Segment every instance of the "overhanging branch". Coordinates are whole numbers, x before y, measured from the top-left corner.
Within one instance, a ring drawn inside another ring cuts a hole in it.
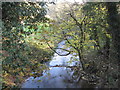
[[[72,44],[67,38],[64,32],[62,32],[65,37],[65,39],[69,45],[75,49],[76,51],[78,48],[72,45]]]
[[[43,37],[44,39],[51,50],[55,52],[54,53],[58,54],[60,56],[66,56],[70,54],[72,52],[68,50],[67,49],[59,48],[52,48],[49,43],[48,43],[46,38],[45,37],[44,35]],[[56,53],[56,49],[60,49],[68,52],[67,54],[62,55],[57,52]]]

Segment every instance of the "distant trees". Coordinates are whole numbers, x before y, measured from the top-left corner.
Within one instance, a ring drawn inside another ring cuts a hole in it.
[[[68,52],[73,53],[77,53],[79,57],[79,59],[82,65],[82,69],[84,69],[84,61],[82,60],[83,58],[83,51],[85,34],[84,32],[85,20],[86,18],[81,11],[81,6],[77,5],[72,5],[74,6],[69,5],[65,5],[67,6],[63,7],[63,9],[66,8],[65,10],[58,12],[59,13],[57,17],[57,21],[53,24],[53,29],[51,30],[54,30],[52,35],[53,37],[54,38],[58,40],[65,40],[67,47],[66,45],[66,49],[65,47],[63,48],[66,52],[65,48],[66,50],[69,46],[70,48],[70,50],[67,50]],[[74,9],[70,9],[70,7],[72,8]],[[59,37],[58,35],[59,33]]]
[[[67,41],[66,42],[66,45],[69,47],[71,47],[70,51],[72,51],[72,53],[77,53],[77,54],[79,57],[79,59],[82,64],[82,68],[84,68],[84,65],[85,63],[83,59],[84,59],[84,54],[86,51],[86,50],[88,51],[92,49],[96,49],[99,50],[104,46],[109,48],[110,43],[110,39],[108,38],[111,38],[109,34],[106,31],[106,30],[108,27],[108,25],[106,19],[107,15],[106,13],[106,9],[104,5],[102,4],[99,5],[95,3],[96,4],[88,3],[90,4],[81,5],[74,3],[76,4],[65,4],[64,10],[58,11],[58,15],[57,18],[56,23],[53,24],[54,28],[51,30],[54,30],[54,38]],[[106,56],[107,57],[109,57],[109,51],[108,49]],[[107,46],[104,45],[108,44],[107,45]]]

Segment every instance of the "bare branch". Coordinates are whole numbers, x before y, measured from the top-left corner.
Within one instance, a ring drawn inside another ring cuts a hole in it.
[[[80,28],[81,26],[81,25],[74,16],[70,13],[70,15],[76,23],[76,26],[77,24]]]
[[[50,49],[54,51],[54,52],[60,56],[66,56],[70,54],[72,52],[68,50],[67,49],[59,48],[52,48],[49,43],[48,43],[46,38],[45,37],[44,35],[43,37]],[[55,51],[57,50],[54,49],[59,49],[69,52],[66,54],[62,55]]]
[[[86,15],[85,15],[82,20],[81,23],[82,26],[84,21],[85,22]]]
[[[67,38],[64,32],[63,32],[65,39],[69,44],[70,46],[77,50],[78,48],[72,45],[71,43]]]

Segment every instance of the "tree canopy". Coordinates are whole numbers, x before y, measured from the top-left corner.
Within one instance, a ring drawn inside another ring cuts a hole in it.
[[[77,70],[75,70],[77,76],[79,77],[78,82],[82,78],[81,73],[82,72],[86,73],[84,77],[87,77],[88,82],[90,82],[92,78],[88,78],[87,75],[90,77],[94,76],[99,78],[97,83],[92,79],[93,83],[94,81],[97,87],[117,87],[118,81],[118,77],[120,74],[118,71],[120,52],[120,25],[119,27],[120,21],[120,7],[119,3],[99,2],[90,2],[82,4],[76,3],[67,3],[61,4],[60,8],[55,7],[56,11],[49,12],[49,10],[47,2],[2,2],[2,22],[1,20],[2,26],[2,52],[1,50],[2,58],[2,63],[3,71],[2,69],[3,77],[3,88],[16,87],[20,86],[20,85],[25,79],[27,77],[33,76],[34,78],[42,76],[43,70],[48,69],[44,62],[50,60],[54,52],[61,56],[66,56],[70,54],[77,57],[78,55],[80,64]],[[65,47],[58,48],[57,46],[61,41],[65,41]],[[64,55],[56,51],[58,50],[67,51]],[[53,14],[53,19],[46,16],[50,13],[50,17],[52,17],[51,13]],[[54,2],[50,3],[56,5]]]

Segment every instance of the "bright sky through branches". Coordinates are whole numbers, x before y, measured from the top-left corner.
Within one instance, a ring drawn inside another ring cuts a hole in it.
[[[84,1],[82,0],[55,0],[58,2],[65,2],[65,1],[74,3],[75,2],[83,3],[82,2]]]

